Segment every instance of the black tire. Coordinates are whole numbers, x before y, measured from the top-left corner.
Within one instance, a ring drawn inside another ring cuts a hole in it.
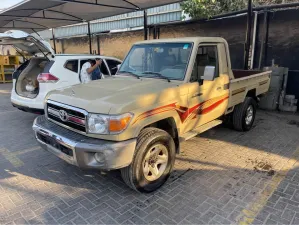
[[[233,114],[232,120],[233,124],[233,128],[238,131],[249,131],[252,127],[255,119],[256,113],[256,109],[257,105],[255,100],[254,99],[250,97],[246,97],[244,102],[236,106],[235,107]],[[247,111],[249,107],[252,107],[253,110],[253,114],[251,122],[247,124],[246,121],[246,119]]]
[[[121,174],[123,179],[128,186],[133,189],[139,192],[143,192],[147,193],[155,191],[165,183],[169,177],[174,165],[175,159],[175,144],[173,138],[166,132],[162,130],[155,128],[144,128],[140,133],[137,139],[137,142],[135,152],[132,163],[127,167],[121,169]],[[153,145],[161,144],[167,148],[168,154],[168,159],[165,170],[161,176],[157,180],[153,181],[148,181],[144,175],[143,168],[143,163],[146,155]]]

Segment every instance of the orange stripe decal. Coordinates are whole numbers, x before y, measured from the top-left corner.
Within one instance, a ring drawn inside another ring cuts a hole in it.
[[[175,110],[178,114],[182,123],[184,123],[187,119],[192,118],[196,118],[197,115],[201,115],[206,114],[212,111],[229,98],[228,94],[223,96],[217,97],[200,103],[190,108],[185,107],[183,106],[179,106],[175,103],[174,103],[156,108],[148,111],[141,114],[134,120],[133,124],[148,117],[162,113],[170,111]]]
[[[206,114],[210,112],[216,108],[222,103],[229,98],[227,97],[225,98],[220,100],[210,106],[199,111],[198,114],[201,115]]]

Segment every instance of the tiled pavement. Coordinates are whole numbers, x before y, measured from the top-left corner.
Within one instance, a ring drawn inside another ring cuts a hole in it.
[[[252,223],[259,224],[265,223],[270,224],[299,224],[299,172],[297,160],[299,156],[299,116],[279,114],[259,111],[254,129],[247,133],[239,133],[224,127],[218,127],[182,144],[182,153],[178,156],[174,172],[165,186],[153,194],[139,194],[132,191],[123,183],[118,172],[101,173],[96,171],[82,171],[65,163],[38,147],[31,129],[32,122],[35,116],[16,110],[10,106],[9,95],[3,90],[8,90],[11,86],[0,84],[0,224],[146,224],[248,224]]]

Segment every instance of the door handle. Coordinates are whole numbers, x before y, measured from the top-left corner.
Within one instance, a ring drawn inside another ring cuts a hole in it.
[[[221,87],[217,87],[216,91],[217,90],[221,90],[223,88]]]
[[[193,95],[192,98],[201,96],[203,94],[201,93],[197,93]]]

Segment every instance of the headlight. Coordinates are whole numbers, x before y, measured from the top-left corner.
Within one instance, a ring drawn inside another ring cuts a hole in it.
[[[104,134],[109,134],[108,125],[109,120],[109,116],[97,114],[89,114],[88,121],[88,129],[89,133]]]
[[[88,131],[89,133],[100,134],[116,134],[120,133],[126,129],[133,116],[131,113],[125,113],[125,114],[114,116],[105,115],[97,114],[89,114],[88,119]]]

